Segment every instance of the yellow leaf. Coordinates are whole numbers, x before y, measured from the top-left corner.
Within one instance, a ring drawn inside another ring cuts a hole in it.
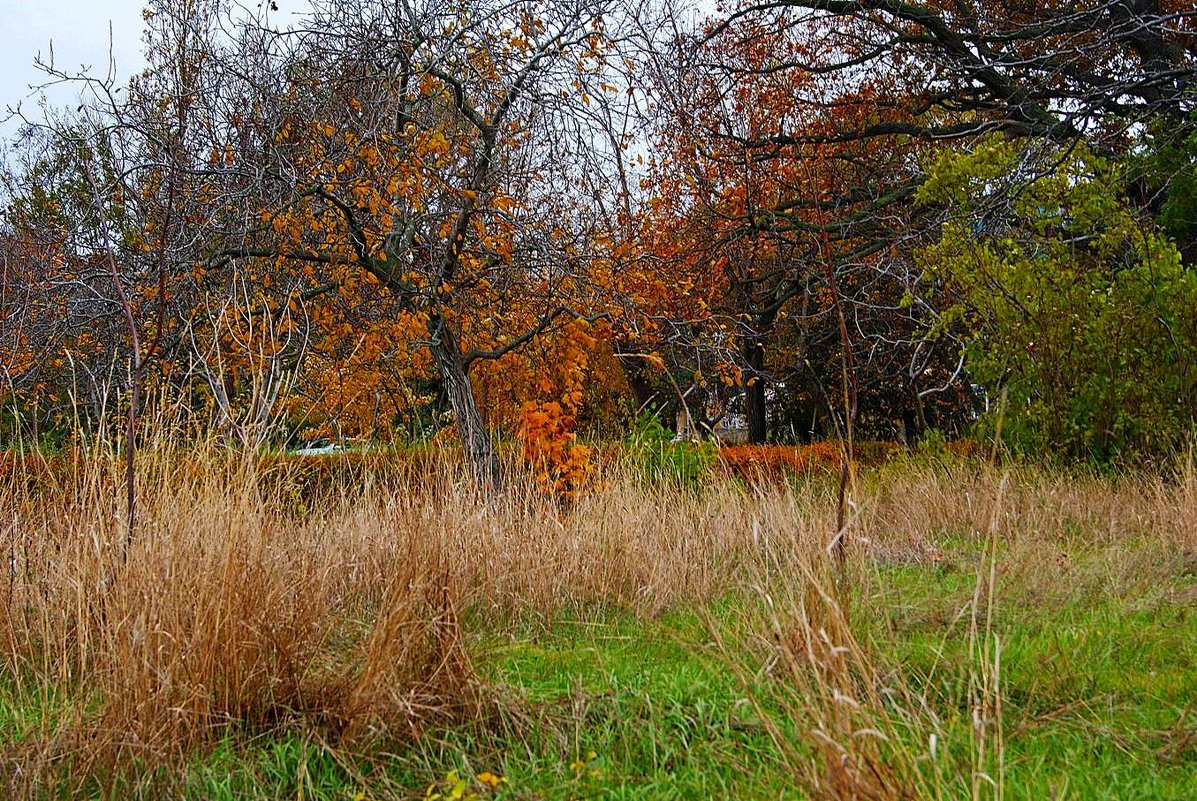
[[[477,780],[481,783],[489,786],[495,788],[500,784],[507,781],[506,777],[497,776],[489,771],[485,771],[477,776]]]

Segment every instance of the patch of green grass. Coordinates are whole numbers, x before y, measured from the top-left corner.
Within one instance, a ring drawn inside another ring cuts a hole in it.
[[[1160,581],[1138,590],[1114,587],[1082,597],[1063,591],[1054,599],[1000,579],[992,631],[1000,641],[1007,799],[1192,799],[1197,768],[1197,616],[1187,599],[1188,577],[1161,575]],[[973,571],[910,566],[880,570],[866,609],[884,611],[880,616],[860,615],[887,665],[899,666],[908,681],[917,686],[929,676],[940,683],[932,697],[964,705],[964,689],[959,685],[968,668],[970,600],[977,581]],[[1096,561],[1100,555],[1077,552],[1075,570],[1084,571],[1087,558]],[[1059,580],[1065,586],[1072,578],[1061,572]],[[967,740],[968,731],[955,733]]]
[[[747,716],[738,682],[701,644],[705,626],[697,615],[676,615],[654,622],[611,614],[581,622],[563,622],[534,640],[521,637],[493,641],[484,648],[483,666],[487,679],[518,690],[529,704],[531,719],[519,736],[506,741],[500,738],[460,739],[451,735],[438,751],[426,751],[408,770],[423,769],[426,779],[451,770],[489,770],[506,776],[511,797],[563,798],[595,797],[616,798],[797,797],[763,729]]]
[[[287,733],[282,736],[245,741],[229,738],[221,742],[210,754],[188,766],[182,789],[184,797],[217,801],[240,799],[304,798],[316,801],[342,801],[353,798],[364,783],[358,778],[356,768],[325,746],[297,733]]]

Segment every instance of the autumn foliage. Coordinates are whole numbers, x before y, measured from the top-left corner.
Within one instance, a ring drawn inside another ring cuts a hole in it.
[[[592,362],[591,355],[598,344],[583,321],[577,321],[568,328],[568,335],[560,339],[552,353],[556,357],[554,366],[543,365],[541,375],[534,385],[538,393],[554,400],[524,402],[520,408],[518,433],[525,463],[529,466],[541,491],[551,496],[569,499],[586,486],[593,474],[592,449],[578,442],[576,431],[577,416],[586,398],[584,390]]]
[[[995,3],[964,12],[945,2],[730,2],[685,21],[671,4],[467,0],[457,4],[314,1],[302,36],[282,35],[238,4],[150,0],[145,16],[147,68],[125,86],[96,84],[80,110],[23,135],[2,178],[0,337],[4,429],[18,434],[104,429],[142,398],[163,398],[247,448],[319,437],[369,446],[427,439],[449,425],[481,484],[500,483],[497,441],[513,436],[545,492],[571,498],[589,479],[587,440],[628,434],[639,415],[650,412],[684,439],[738,427],[753,445],[840,439],[917,439],[990,430],[1004,395],[1026,411],[1001,430],[1038,450],[1109,460],[1176,452],[1190,429],[1196,347],[1192,314],[1197,136],[1193,114],[1195,13],[1177,2],[1148,7]],[[755,458],[800,470],[829,460],[813,455]],[[1159,380],[1114,379],[1154,359]],[[1003,163],[991,164],[992,142],[1002,141]],[[52,80],[77,80],[47,64]],[[1086,186],[1101,203],[1077,202]]]
[[[544,403],[528,402],[521,411],[520,438],[523,444],[523,458],[533,471],[538,485],[544,493],[559,497],[569,498],[585,486],[592,472],[590,448],[577,442],[577,434],[573,431],[575,419],[565,411],[559,402],[551,401]]]
[[[802,446],[770,446],[750,445],[730,446],[719,449],[720,463],[729,474],[749,484],[783,484],[791,477],[823,473],[830,475],[838,473],[843,457],[842,448],[836,443],[828,442]]]

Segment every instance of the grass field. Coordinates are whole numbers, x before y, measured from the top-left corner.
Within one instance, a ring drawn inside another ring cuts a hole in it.
[[[859,471],[842,569],[825,552],[835,522],[834,479],[818,473],[761,489],[714,477],[695,488],[645,483],[629,468],[613,468],[600,486],[563,508],[519,488],[483,501],[451,466],[432,459],[404,471],[363,466],[319,480],[285,465],[207,454],[180,461],[150,447],[139,467],[140,523],[129,543],[111,456],[76,456],[69,469],[10,468],[0,487],[6,572],[0,592],[0,793],[16,798],[448,798],[1189,799],[1197,788],[1197,475],[1100,477],[1029,467],[996,467],[964,459],[902,459]]]

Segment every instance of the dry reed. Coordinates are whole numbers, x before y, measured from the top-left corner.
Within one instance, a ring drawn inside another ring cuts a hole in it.
[[[299,484],[292,470],[205,446],[183,457],[166,439],[146,446],[138,462],[139,530],[127,549],[112,451],[79,452],[57,471],[22,461],[0,483],[6,573],[0,593],[0,659],[8,697],[33,708],[28,729],[12,739],[0,759],[13,795],[73,777],[81,782],[172,763],[231,731],[255,733],[297,725],[333,743],[415,738],[432,726],[487,720],[502,699],[475,676],[463,614],[492,630],[519,618],[544,620],[610,604],[648,615],[746,588],[794,600],[778,606],[770,627],[785,686],[824,690],[792,713],[806,722],[820,768],[812,781],[829,798],[899,798],[928,785],[925,772],[877,744],[935,730],[910,687],[883,681],[867,645],[858,641],[832,586],[824,547],[835,522],[829,488],[816,481],[795,488],[754,491],[724,480],[697,492],[648,485],[619,470],[565,509],[518,482],[500,496],[480,497],[451,459],[433,456],[408,469],[387,471],[363,465],[317,487]],[[1178,479],[1060,477],[1025,467],[1005,476],[984,464],[937,469],[888,468],[861,483],[851,524],[855,583],[867,588],[870,564],[935,559],[945,536],[999,543],[1027,558],[1005,559],[974,603],[980,666],[996,652],[985,636],[986,607],[1000,570],[1040,571],[1023,579],[1046,594],[1071,592],[1047,570],[1063,538],[1080,539],[1110,555],[1089,581],[1110,593],[1136,581],[1135,559],[1165,560],[1178,571],[1197,554],[1197,490],[1192,472]],[[979,706],[1001,699],[979,673]]]

